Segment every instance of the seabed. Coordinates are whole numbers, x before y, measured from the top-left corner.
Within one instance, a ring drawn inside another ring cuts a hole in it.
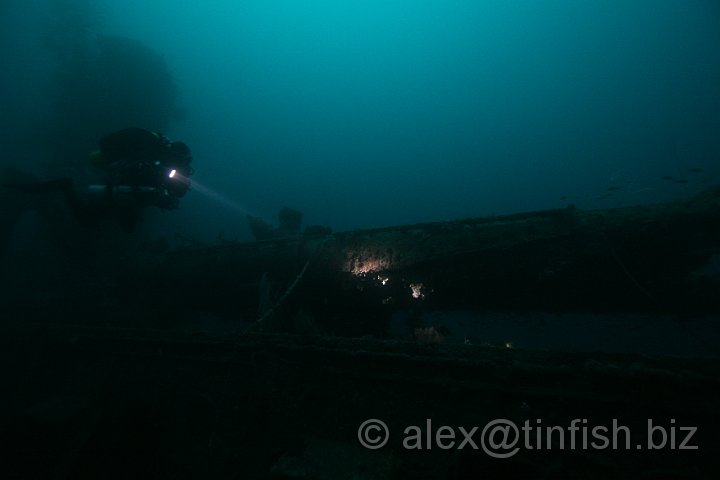
[[[174,250],[147,261],[127,261],[106,272],[112,293],[101,282],[40,304],[22,296],[5,302],[0,331],[0,363],[3,377],[0,434],[7,478],[187,478],[362,479],[565,478],[571,471],[574,478],[712,478],[720,470],[719,409],[718,315],[720,311],[720,189],[713,189],[685,202],[594,211],[569,208],[506,216]],[[497,419],[536,426],[622,426],[632,433],[628,450],[621,435],[617,447],[595,448],[555,436],[500,460],[481,448],[480,431]],[[441,426],[478,428],[474,437],[477,448],[407,448],[405,429],[414,426],[436,432]],[[357,430],[368,419],[383,420],[391,435],[380,449],[364,448]],[[649,423],[676,429],[675,445],[654,449],[661,438],[647,427]],[[699,449],[680,449],[681,427],[697,428],[688,445]]]

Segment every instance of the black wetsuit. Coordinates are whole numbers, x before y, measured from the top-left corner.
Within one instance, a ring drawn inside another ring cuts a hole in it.
[[[180,142],[170,142],[162,135],[138,128],[128,128],[110,134],[100,139],[99,145],[104,164],[110,178],[105,185],[95,186],[96,193],[91,200],[80,195],[69,178],[21,185],[5,185],[12,188],[29,193],[60,191],[69,207],[80,224],[86,226],[93,226],[104,220],[116,220],[125,231],[133,231],[140,218],[140,213],[143,208],[153,205],[163,208],[176,208],[178,199],[184,195],[189,188],[188,176],[192,173],[190,167],[190,152],[186,145]],[[117,203],[115,196],[118,186],[129,191],[130,202]],[[177,170],[178,174],[184,181],[169,179],[168,172],[172,170]]]

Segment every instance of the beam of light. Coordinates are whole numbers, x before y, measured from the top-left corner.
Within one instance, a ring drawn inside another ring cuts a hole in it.
[[[197,192],[214,201],[235,212],[246,215],[259,216],[238,202],[234,201],[202,184],[193,179],[191,185],[191,190]],[[176,173],[175,178],[182,181],[182,176]],[[189,182],[186,178],[185,180]]]

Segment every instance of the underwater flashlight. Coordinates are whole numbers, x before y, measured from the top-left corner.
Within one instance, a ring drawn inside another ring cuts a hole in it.
[[[175,169],[174,169],[170,171],[168,175],[169,178],[174,178],[177,172]]]

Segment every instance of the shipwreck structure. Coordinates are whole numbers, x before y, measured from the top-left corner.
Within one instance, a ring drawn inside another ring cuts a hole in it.
[[[720,311],[718,260],[720,252],[720,188],[683,202],[593,211],[569,208],[477,219],[180,249],[134,262],[89,283],[72,298],[52,296],[53,302],[4,304],[0,324],[0,367],[5,393],[0,399],[0,443],[6,458],[2,468],[12,478],[174,478],[369,479],[558,478],[577,471],[585,478],[714,478],[719,468],[718,449],[720,366],[716,355],[677,357],[631,353],[549,351],[465,343],[405,340],[388,336],[389,323],[401,313],[409,322],[436,311],[577,312],[601,316],[630,311],[652,318],[695,315],[716,319]],[[408,450],[400,433],[409,426],[454,425],[478,432],[499,419],[519,426],[546,426],[620,429],[622,434],[612,448],[562,448],[557,429],[540,449],[534,436],[500,459],[481,449]],[[358,429],[369,419],[383,420],[391,434],[385,447],[376,450],[362,447]],[[658,427],[672,433],[674,445],[659,446]]]
[[[415,312],[444,309],[604,313],[627,312],[691,314],[720,314],[720,278],[712,267],[720,257],[720,189],[712,189],[684,202],[600,210],[584,211],[574,207],[501,216],[337,233],[323,236],[296,236],[273,240],[171,251],[146,277],[142,290],[166,305],[214,312],[252,322],[300,315],[312,319],[323,331],[346,335],[381,334],[389,315],[399,310]]]

